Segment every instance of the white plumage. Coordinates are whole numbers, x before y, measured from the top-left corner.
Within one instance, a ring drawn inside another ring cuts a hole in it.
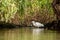
[[[33,26],[38,27],[44,27],[44,25],[43,24],[38,22],[32,21]]]

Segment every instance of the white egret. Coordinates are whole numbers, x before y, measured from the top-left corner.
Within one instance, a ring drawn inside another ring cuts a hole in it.
[[[38,22],[32,21],[32,25],[36,27],[44,27],[44,24]]]

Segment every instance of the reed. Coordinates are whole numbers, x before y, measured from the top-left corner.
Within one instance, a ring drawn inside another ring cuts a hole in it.
[[[27,16],[27,15],[32,17],[36,15],[39,14],[41,14],[43,18],[44,15],[44,18],[46,14],[47,15],[47,19],[49,14],[50,18],[54,17],[52,18],[55,19],[54,14],[54,13],[51,6],[52,0],[0,0],[0,20],[3,21],[8,22],[12,17],[13,19],[16,13],[19,14],[20,18],[19,16],[20,20],[22,20],[22,23],[25,19],[25,16]],[[36,17],[37,17],[38,16],[36,16]],[[30,18],[28,18],[28,19],[29,19]],[[39,18],[39,20],[40,20],[40,19]],[[46,19],[45,18],[45,20],[46,20]],[[26,18],[26,19],[27,19],[27,18]]]

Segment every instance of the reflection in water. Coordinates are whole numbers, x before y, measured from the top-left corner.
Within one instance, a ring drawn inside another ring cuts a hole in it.
[[[36,29],[32,29],[34,35],[35,34],[36,35],[41,33],[44,29],[34,28]]]
[[[41,31],[42,33],[44,29],[35,28],[35,30],[34,28],[32,34],[33,32],[33,40],[42,40],[40,39],[41,35]]]
[[[42,29],[36,28],[22,28],[18,29],[12,29],[6,30],[8,29],[0,30],[0,40],[60,40],[60,33],[54,32],[56,31],[51,31]]]
[[[21,39],[21,35],[18,29],[17,30],[13,29],[15,30],[11,30],[5,31],[4,36],[4,40],[17,40]]]
[[[60,32],[57,32],[56,36],[56,40],[60,40]]]

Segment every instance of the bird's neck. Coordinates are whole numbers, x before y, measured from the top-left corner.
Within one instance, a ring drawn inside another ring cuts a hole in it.
[[[36,25],[36,22],[33,22],[33,25]]]

